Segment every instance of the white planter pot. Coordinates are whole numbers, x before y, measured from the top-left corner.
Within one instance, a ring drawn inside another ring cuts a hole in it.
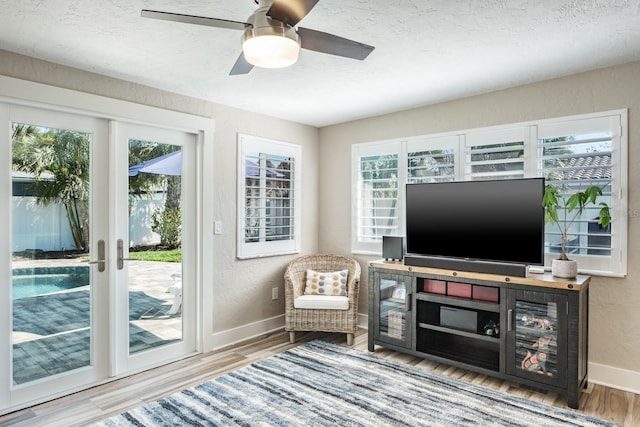
[[[574,260],[567,260],[553,259],[551,271],[553,276],[561,278],[575,278],[577,275],[577,262]]]

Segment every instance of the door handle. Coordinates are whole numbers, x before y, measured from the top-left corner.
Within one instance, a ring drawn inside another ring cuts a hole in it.
[[[103,240],[99,240],[98,243],[98,255],[97,253],[98,258],[97,260],[89,261],[87,262],[90,264],[97,264],[99,273],[100,272],[104,272],[105,268],[106,268],[105,251],[105,241]]]
[[[124,260],[128,261],[133,259],[129,258],[124,258],[124,244],[122,239],[118,239],[117,242],[117,269],[121,271],[124,267]]]
[[[507,312],[507,329],[508,331],[512,331],[513,329],[513,309],[509,309]]]

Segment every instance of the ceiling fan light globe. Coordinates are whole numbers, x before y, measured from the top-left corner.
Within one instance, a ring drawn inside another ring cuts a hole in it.
[[[243,50],[246,60],[251,64],[258,67],[269,68],[282,68],[292,65],[297,61],[300,47],[295,41],[279,36],[268,35],[255,37],[247,40],[243,43]]]
[[[292,28],[285,28],[274,26],[248,29],[243,36],[243,51],[246,61],[255,66],[266,68],[281,68],[289,66],[295,63],[298,59],[300,48],[300,44],[298,36]]]

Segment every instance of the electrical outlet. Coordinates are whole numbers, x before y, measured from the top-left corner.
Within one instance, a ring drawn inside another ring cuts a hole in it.
[[[279,288],[275,287],[273,288],[272,289],[272,300],[277,300],[278,298],[278,289]]]

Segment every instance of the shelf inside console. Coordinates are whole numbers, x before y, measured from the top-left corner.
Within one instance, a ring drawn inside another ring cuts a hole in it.
[[[473,335],[498,337],[500,333],[500,314],[499,310],[484,310],[476,308],[471,309],[449,304],[445,302],[438,302],[417,300],[416,323],[429,325],[468,332]]]
[[[458,335],[469,338],[483,340],[494,343],[499,343],[499,338],[494,336],[480,335],[476,333],[444,327],[432,325],[424,323],[419,323],[418,326],[420,328],[429,329],[440,332]]]
[[[465,298],[451,297],[423,293],[423,294],[418,293],[415,298],[419,301],[427,301],[431,302],[475,309],[500,313],[500,305],[496,303],[492,303],[481,301],[470,300]]]
[[[473,337],[445,332],[439,330],[427,328],[418,328],[416,336],[416,350],[420,352],[494,371],[500,371],[500,345],[498,339],[491,340],[479,339]]]
[[[480,301],[484,301],[496,303],[500,303],[500,291],[499,287],[487,286],[465,283],[454,281],[449,281],[425,278],[417,278],[417,289],[419,293],[456,297]]]

